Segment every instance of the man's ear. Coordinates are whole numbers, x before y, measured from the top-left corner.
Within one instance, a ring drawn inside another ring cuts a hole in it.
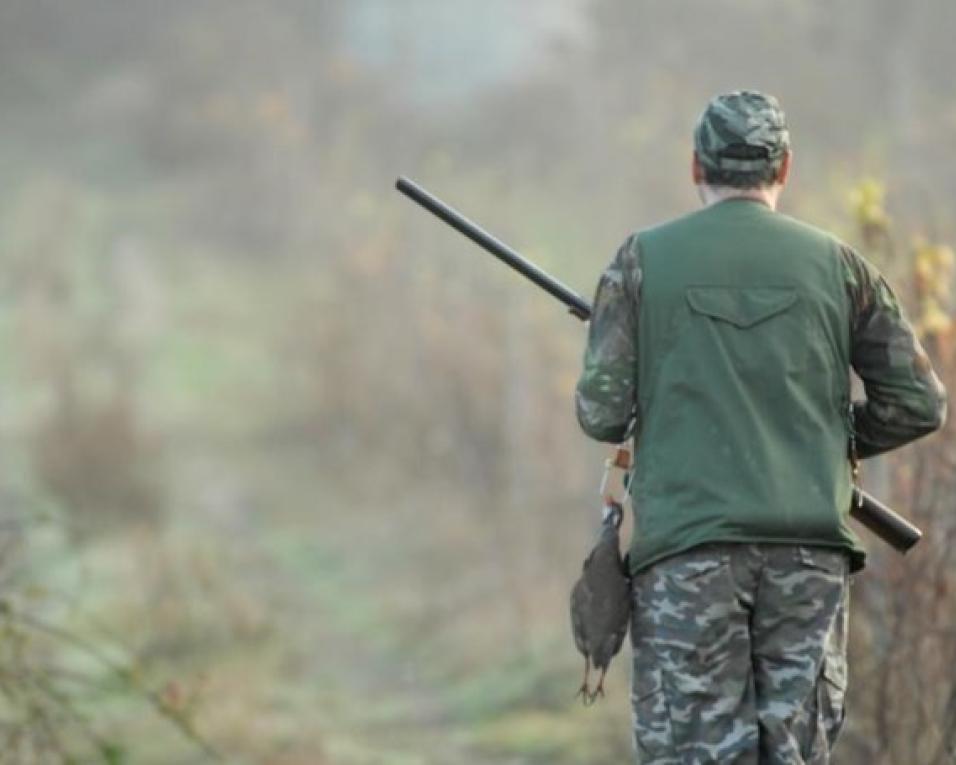
[[[699,185],[704,182],[704,173],[696,151],[694,151],[692,157],[692,180],[695,185]]]
[[[787,151],[783,157],[775,179],[776,183],[782,186],[787,182],[792,164],[792,151]]]

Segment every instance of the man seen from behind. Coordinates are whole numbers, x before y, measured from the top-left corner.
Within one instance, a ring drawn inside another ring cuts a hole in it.
[[[832,235],[775,211],[791,167],[790,136],[776,99],[754,91],[737,91],[712,98],[695,128],[692,174],[704,208],[671,222],[634,234],[625,241],[599,281],[576,402],[579,423],[592,438],[615,443],[634,436],[635,465],[629,486],[636,520],[630,555],[634,602],[632,703],[637,760],[646,765],[827,764],[844,719],[849,575],[864,567],[865,550],[848,522],[852,484],[850,455],[866,458],[898,447],[939,428],[946,417],[945,392],[889,286],[873,266]],[[864,381],[865,400],[851,402],[849,369]]]

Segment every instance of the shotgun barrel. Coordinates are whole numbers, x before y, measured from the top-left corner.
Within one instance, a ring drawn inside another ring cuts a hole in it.
[[[467,237],[491,254],[527,278],[566,305],[573,314],[583,321],[590,319],[591,307],[587,301],[564,284],[557,280],[489,233],[409,179],[401,176],[396,183],[396,189]]]

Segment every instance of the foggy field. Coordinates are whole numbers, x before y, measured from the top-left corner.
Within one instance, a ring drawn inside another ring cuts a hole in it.
[[[352,765],[606,765],[631,761],[628,645],[611,665],[606,698],[587,710],[574,700],[582,665],[571,639],[566,600],[599,523],[598,483],[606,451],[579,432],[572,403],[586,329],[549,298],[393,190],[397,175],[413,177],[590,299],[599,274],[627,234],[697,207],[690,171],[691,129],[708,99],[717,92],[752,86],[777,95],[790,119],[795,167],[781,209],[838,233],[880,267],[894,284],[950,392],[955,390],[956,95],[951,74],[956,5],[949,0],[748,1],[506,0],[192,0],[0,0],[0,763]],[[925,540],[904,559],[862,529],[870,565],[852,587],[849,720],[834,760],[839,765],[941,765],[956,762],[956,441],[952,420],[941,433],[864,467],[865,488],[924,528]]]

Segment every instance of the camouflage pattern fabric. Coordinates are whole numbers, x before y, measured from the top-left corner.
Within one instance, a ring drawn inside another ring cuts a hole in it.
[[[716,96],[708,103],[697,124],[694,134],[695,149],[701,163],[714,169],[746,172],[762,169],[768,162],[777,163],[790,148],[790,139],[784,113],[775,97],[755,91],[742,90]],[[741,147],[751,150],[741,157]]]
[[[854,424],[859,458],[866,458],[894,449],[938,428],[946,417],[946,392],[890,286],[874,267],[848,246],[840,246],[846,292],[850,302],[851,363],[864,382],[867,399],[853,404]],[[642,271],[636,235],[627,239],[601,277],[596,291],[582,373],[575,392],[576,412],[581,428],[594,439],[615,443],[625,440],[637,423],[637,329]]]
[[[576,413],[582,429],[594,439],[617,443],[624,441],[631,430],[636,409],[637,333],[638,298],[642,279],[636,236],[631,236],[620,248],[600,279],[590,321],[588,342],[584,359],[584,369],[576,390]]]
[[[848,563],[844,552],[828,548],[781,545],[706,545],[660,562],[634,578],[631,637],[634,651],[632,699],[636,761],[643,765],[804,765],[825,765],[843,724],[845,684],[848,601]]]
[[[846,274],[847,290],[851,305],[852,365],[865,384],[867,401],[854,403],[853,414],[857,453],[860,458],[870,457],[890,450],[918,435],[935,430],[946,417],[946,391],[933,371],[929,358],[906,319],[892,290],[877,270],[848,246],[840,248]],[[925,395],[914,395],[913,391],[922,391]]]

